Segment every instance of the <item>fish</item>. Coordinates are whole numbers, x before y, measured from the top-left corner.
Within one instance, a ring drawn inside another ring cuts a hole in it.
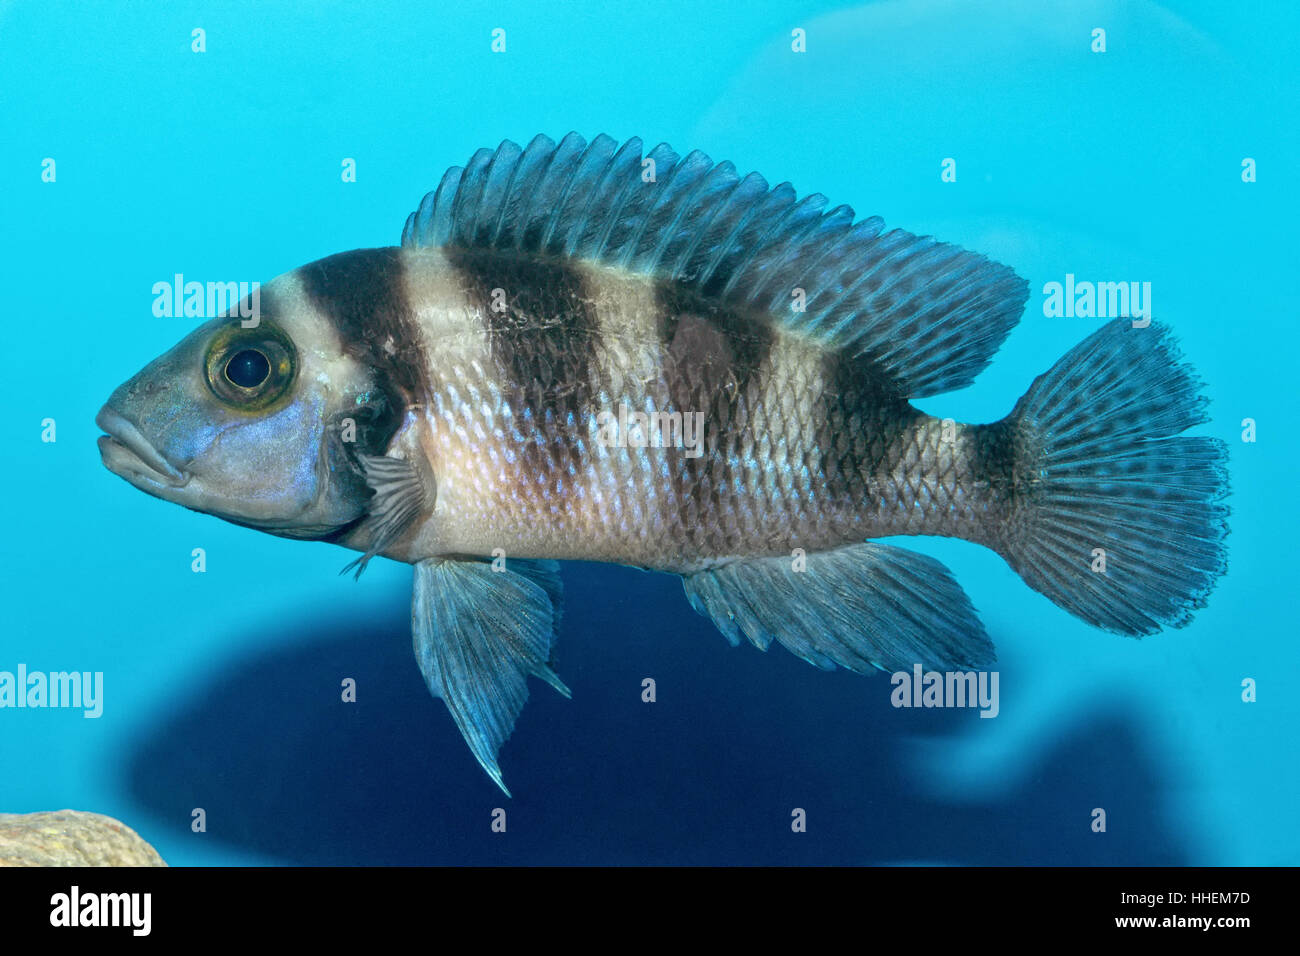
[[[338,253],[289,271],[262,286],[256,316],[241,308],[203,324],[115,390],[96,418],[103,465],[152,496],[277,536],[334,543],[354,552],[357,577],[375,556],[413,565],[412,646],[428,690],[444,702],[478,763],[508,796],[498,759],[537,678],[568,697],[553,660],[563,603],[559,561],[609,562],[680,576],[688,602],[733,645],[780,646],[819,668],[862,672],[990,668],[996,652],[970,599],[942,562],[880,538],[946,535],[996,551],[1028,586],[1092,627],[1137,637],[1187,625],[1226,569],[1228,454],[1221,439],[1183,433],[1209,419],[1203,386],[1165,323],[1118,318],[1097,327],[1034,381],[1002,420],[974,425],[924,414],[912,402],[971,385],[1021,318],[1029,285],[1009,267],[963,248],[855,216],[854,210],[693,152],[575,134],[477,150],[464,166],[452,166],[406,221],[399,245]]]

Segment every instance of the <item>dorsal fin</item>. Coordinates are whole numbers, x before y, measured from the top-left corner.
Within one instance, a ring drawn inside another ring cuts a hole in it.
[[[870,357],[893,375],[908,397],[922,397],[968,385],[987,364],[1019,317],[1028,296],[1028,284],[1007,267],[972,252],[897,229],[885,232],[878,216],[855,223],[853,209],[842,205],[825,212],[827,198],[816,193],[799,200],[788,182],[772,188],[755,172],[741,178],[729,161],[716,164],[698,150],[682,158],[664,143],[643,157],[642,142],[634,137],[621,146],[603,134],[589,144],[572,132],[558,144],[540,134],[524,149],[506,140],[494,151],[480,148],[464,167],[452,167],[406,222],[401,245],[491,248],[589,260],[671,280],[729,305],[762,310],[786,328],[832,348]],[[803,311],[795,311],[795,288],[804,289]]]

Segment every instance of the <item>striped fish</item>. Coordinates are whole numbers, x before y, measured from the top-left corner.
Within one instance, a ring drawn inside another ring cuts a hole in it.
[[[689,601],[733,643],[778,644],[818,667],[858,670],[987,668],[994,652],[970,600],[936,560],[871,538],[933,534],[975,541],[996,551],[1035,589],[1091,625],[1135,636],[1186,624],[1225,568],[1226,446],[1180,433],[1207,418],[1199,383],[1162,325],[1117,320],[1095,330],[1038,379],[1001,422],[970,425],[926,416],[910,402],[971,384],[1020,318],[1028,284],[987,258],[853,213],[703,156],[573,135],[478,151],[463,168],[453,167],[407,220],[400,246],[340,253],[284,274],[263,288],[257,321],[221,318],[202,326],[115,391],[98,416],[104,465],[148,494],[274,534],[333,542],[359,552],[358,573],[375,554],[414,565],[414,653],[431,692],[444,700],[478,761],[504,790],[497,753],[515,725],[533,676],[569,693],[549,663],[562,603],[557,559],[607,561],[681,575]]]

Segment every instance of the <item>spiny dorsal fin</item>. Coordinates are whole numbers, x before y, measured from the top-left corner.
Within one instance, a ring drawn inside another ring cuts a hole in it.
[[[621,146],[604,134],[589,143],[573,132],[558,144],[540,134],[524,149],[506,140],[495,150],[479,149],[464,167],[452,167],[406,222],[401,245],[476,247],[584,259],[675,281],[728,304],[762,310],[787,328],[834,348],[871,357],[894,376],[908,397],[923,397],[968,385],[987,364],[1019,317],[1028,296],[1027,283],[1007,267],[961,248],[895,229],[885,233],[879,216],[854,223],[854,210],[842,204],[825,213],[826,197],[816,193],[799,200],[788,182],[772,188],[755,172],[741,178],[729,161],[716,164],[698,150],[683,157],[662,143],[643,158],[642,141],[634,137]],[[804,311],[794,312],[796,287],[804,290]]]

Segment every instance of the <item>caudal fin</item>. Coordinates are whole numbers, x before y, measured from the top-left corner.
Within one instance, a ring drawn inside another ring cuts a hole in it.
[[[1199,379],[1182,359],[1168,330],[1157,324],[1135,329],[1129,319],[1118,319],[1095,331],[1035,381],[1006,421],[1015,434],[1018,468],[1015,516],[1002,548],[1005,557],[1026,582],[1060,606],[1095,626],[1132,635],[1150,634],[1163,626],[1182,627],[1201,606],[1226,566],[1224,540],[1227,534],[1227,446],[1217,438],[1181,436],[1181,432],[1207,419]]]

